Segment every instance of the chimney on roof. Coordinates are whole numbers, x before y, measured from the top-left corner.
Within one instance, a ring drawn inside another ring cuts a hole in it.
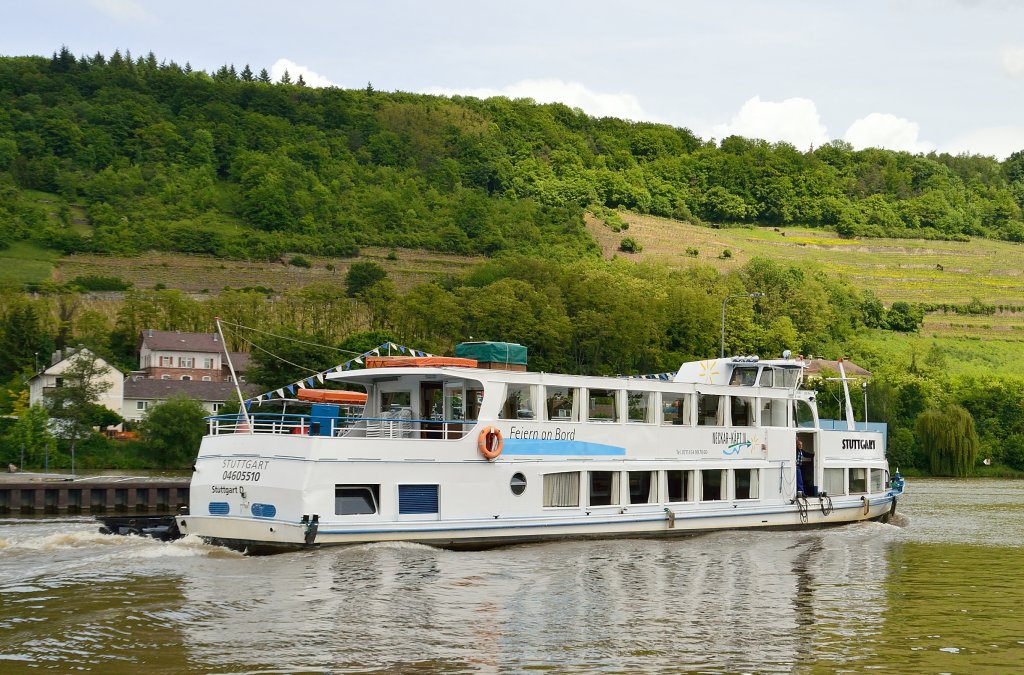
[[[62,358],[62,352],[60,350],[54,351],[51,356],[51,366],[56,365]]]

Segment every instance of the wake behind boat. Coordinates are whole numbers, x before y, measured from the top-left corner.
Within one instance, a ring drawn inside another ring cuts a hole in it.
[[[525,347],[501,343],[465,343],[455,353],[482,358],[368,357],[365,369],[325,375],[345,390],[309,390],[303,396],[314,403],[308,413],[264,412],[262,404],[238,415],[214,417],[200,448],[191,485],[190,512],[176,518],[179,531],[253,553],[340,544],[403,540],[451,548],[480,548],[540,540],[626,536],[669,536],[736,528],[802,528],[889,518],[903,487],[898,474],[890,478],[882,433],[821,428],[813,391],[801,390],[805,362],[790,358],[768,360],[746,357],[685,363],[676,373],[655,378],[574,376],[525,371]]]

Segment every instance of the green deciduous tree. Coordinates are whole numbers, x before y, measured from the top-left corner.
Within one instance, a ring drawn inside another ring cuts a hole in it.
[[[56,441],[48,427],[49,417],[46,407],[41,403],[37,403],[22,411],[9,437],[14,451],[18,452],[22,462],[26,466],[38,467],[48,465],[48,458],[54,451],[56,447]]]
[[[70,444],[71,468],[74,473],[76,444],[91,433],[94,426],[110,426],[120,422],[120,417],[112,411],[98,404],[99,399],[113,385],[103,378],[110,372],[110,368],[89,351],[82,349],[67,359],[68,365],[61,375],[63,385],[54,388],[45,395],[44,399],[51,418],[58,420],[58,435]]]
[[[183,468],[191,464],[197,453],[200,442],[207,428],[205,418],[208,414],[199,401],[182,396],[171,398],[150,408],[146,413],[140,425],[142,440],[151,459],[161,468]]]
[[[979,439],[975,429],[974,421],[967,409],[955,404],[948,404],[942,408],[930,408],[919,415],[915,424],[915,431],[918,439],[928,457],[930,471],[933,475],[965,477],[972,472],[978,455]]]

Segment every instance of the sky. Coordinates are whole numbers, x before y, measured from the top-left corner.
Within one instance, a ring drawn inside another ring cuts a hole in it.
[[[528,97],[540,102],[560,101],[590,114],[685,126],[704,139],[720,139],[733,134],[788,142],[803,150],[840,138],[855,146],[987,155],[1002,159],[1024,147],[1024,0],[529,0],[490,3],[483,0],[264,1],[260,0],[1,0],[0,55],[50,55],[64,44],[76,55],[130,50],[134,57],[153,51],[157,58],[211,71],[225,64],[267,69],[276,79],[286,70],[314,86],[332,86],[453,95]]]

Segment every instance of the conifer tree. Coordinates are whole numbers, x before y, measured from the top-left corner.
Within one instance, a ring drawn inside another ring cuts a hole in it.
[[[301,73],[300,73],[296,82],[296,85],[301,87],[305,87],[306,83]]]
[[[241,80],[248,82],[252,82],[254,78],[253,73],[248,63],[247,63],[241,72]]]
[[[270,83],[271,79],[267,70],[264,68],[259,72],[258,80],[263,83]]]
[[[286,69],[283,74],[280,80],[280,84],[292,84],[291,77],[288,70]]]

